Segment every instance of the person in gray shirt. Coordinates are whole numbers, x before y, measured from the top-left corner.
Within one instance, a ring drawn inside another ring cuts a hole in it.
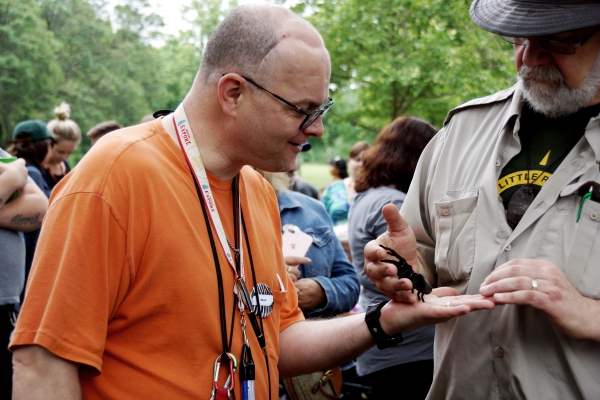
[[[4,399],[10,399],[12,388],[12,353],[7,350],[10,337],[14,324],[24,284],[25,268],[25,245],[22,233],[34,231],[40,227],[48,205],[47,198],[32,179],[28,177],[28,172],[23,159],[17,159],[0,148],[0,397]]]
[[[362,310],[366,310],[369,305],[389,300],[366,275],[363,269],[364,259],[363,251],[366,244],[386,231],[387,225],[381,211],[384,205],[391,203],[401,207],[412,178],[419,156],[426,145],[436,133],[436,128],[424,121],[413,117],[399,117],[383,129],[377,137],[374,147],[365,151],[362,158],[362,169],[356,178],[355,187],[358,193],[349,215],[348,237],[354,265],[359,275],[362,287],[359,305]],[[364,377],[372,388],[372,399],[385,399],[396,390],[399,384],[403,385],[402,399],[425,399],[433,377],[433,356],[434,326],[403,332],[403,342],[397,346],[381,350],[375,347],[368,350],[357,359],[357,374]]]

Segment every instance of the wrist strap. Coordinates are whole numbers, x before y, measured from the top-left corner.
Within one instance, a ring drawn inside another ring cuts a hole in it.
[[[367,309],[365,316],[365,321],[370,332],[376,342],[377,348],[381,350],[391,347],[393,347],[403,342],[403,338],[401,333],[394,336],[390,336],[383,331],[380,321],[381,312],[379,311],[390,301],[386,300],[379,303],[370,305]]]

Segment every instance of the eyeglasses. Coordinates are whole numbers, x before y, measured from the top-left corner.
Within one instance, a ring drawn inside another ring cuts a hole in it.
[[[270,94],[274,97],[283,102],[294,109],[298,112],[303,114],[307,116],[300,125],[298,129],[302,130],[306,129],[320,117],[324,115],[331,107],[334,103],[334,100],[330,97],[328,97],[328,102],[322,107],[316,110],[312,111],[307,111],[288,101],[274,93],[268,90],[256,82],[252,79],[248,77],[242,76],[247,81]]]
[[[498,35],[504,40],[515,45],[526,45],[526,42],[532,39],[537,40],[541,47],[546,50],[554,53],[563,54],[575,54],[576,50],[583,45],[600,29],[600,25],[599,25],[586,35],[582,37],[577,41],[564,41],[556,40],[556,37],[552,36],[526,38],[514,37],[510,37]],[[574,33],[576,38],[576,32],[581,30],[577,30],[568,32],[566,33]],[[583,28],[583,30],[588,28]]]

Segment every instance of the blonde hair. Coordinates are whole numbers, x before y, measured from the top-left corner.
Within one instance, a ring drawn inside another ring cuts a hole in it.
[[[81,131],[77,123],[70,119],[69,119],[71,111],[70,107],[66,102],[61,102],[59,106],[54,109],[54,113],[57,119],[52,120],[47,123],[47,128],[50,133],[59,144],[62,141],[75,141],[78,145],[81,140]]]
[[[287,174],[288,173],[282,172],[276,173],[268,172],[257,169],[255,170],[266,179],[273,188],[276,193],[278,193],[289,190],[290,179]]]

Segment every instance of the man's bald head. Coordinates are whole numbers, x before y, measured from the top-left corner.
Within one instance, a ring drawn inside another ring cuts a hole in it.
[[[253,75],[257,80],[270,73],[271,58],[270,53],[283,39],[290,38],[300,40],[310,47],[324,47],[324,43],[316,30],[306,21],[296,14],[281,6],[262,4],[240,6],[229,14],[211,35],[208,41],[202,60],[198,77],[204,84],[217,80],[225,73],[235,72],[241,74]]]

